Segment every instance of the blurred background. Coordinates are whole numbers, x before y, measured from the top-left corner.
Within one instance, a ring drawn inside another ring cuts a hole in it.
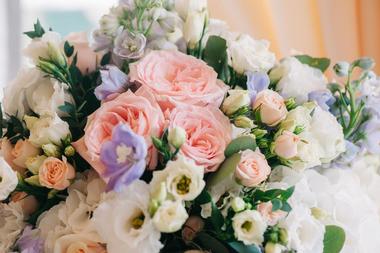
[[[270,40],[271,48],[279,58],[290,54],[295,51],[318,57],[327,56],[332,58],[333,62],[340,60],[352,60],[360,56],[372,56],[379,64],[376,68],[380,73],[380,0],[209,0],[209,8],[211,17],[222,19],[226,21],[232,30],[249,33],[256,38]],[[15,76],[22,63],[21,50],[29,40],[22,32],[31,30],[34,23],[38,17],[45,27],[50,27],[66,36],[69,32],[86,30],[89,34],[97,25],[98,19],[112,6],[116,4],[119,0],[0,0],[0,56],[0,87],[4,85]]]

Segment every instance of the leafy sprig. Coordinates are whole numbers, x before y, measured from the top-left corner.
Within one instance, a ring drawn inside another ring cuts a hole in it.
[[[23,33],[26,35],[30,38],[33,39],[42,37],[45,33],[45,31],[43,27],[41,25],[39,19],[37,19],[37,21],[34,25],[34,30],[25,32]]]

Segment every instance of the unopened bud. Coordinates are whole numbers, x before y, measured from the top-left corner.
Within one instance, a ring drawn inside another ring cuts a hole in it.
[[[286,100],[285,103],[287,110],[290,111],[296,108],[297,106],[297,104],[295,98],[290,98]]]
[[[282,243],[280,244],[287,245],[288,241],[288,233],[286,229],[282,228],[280,228],[279,231],[279,241]]]
[[[61,156],[60,148],[57,146],[53,144],[49,143],[50,144],[46,144],[42,145],[42,149],[43,149],[45,155],[49,157],[55,157],[57,158]]]
[[[187,136],[186,132],[183,128],[179,127],[175,127],[169,131],[168,138],[169,143],[173,146],[178,149],[179,148],[185,143]]]
[[[60,66],[66,66],[67,63],[65,58],[62,53],[59,49],[58,47],[53,44],[48,42],[48,53],[50,60],[51,60]]]
[[[369,70],[373,68],[375,63],[373,59],[368,57],[364,57],[359,59],[354,62],[354,65],[359,67],[364,70]]]
[[[282,253],[286,248],[282,245],[270,242],[268,242],[265,246],[265,253]]]
[[[349,71],[350,65],[349,63],[344,61],[339,61],[341,62],[337,62],[334,66],[333,69],[336,74],[337,75],[341,77],[347,76]]]
[[[158,201],[158,203],[160,203],[166,200],[167,196],[166,184],[165,182],[161,182],[159,187],[156,191],[152,193],[151,198],[154,200]]]
[[[37,175],[33,175],[35,176],[32,176],[28,178],[24,179],[24,181],[30,185],[35,186],[41,187],[40,181],[39,180],[39,176]]]
[[[242,128],[251,128],[255,127],[254,121],[249,118],[245,116],[238,116],[234,121],[235,126]]]
[[[255,129],[251,132],[255,135],[256,139],[259,139],[263,137],[267,134],[267,130],[261,129],[257,129],[259,128]]]
[[[64,150],[64,154],[66,157],[70,157],[74,156],[76,152],[75,148],[71,145],[67,146]]]
[[[231,206],[235,213],[240,212],[244,210],[246,205],[246,204],[243,199],[239,197],[235,197],[231,202]]]
[[[231,115],[233,114],[241,108],[250,105],[251,101],[248,91],[244,90],[232,90],[228,92],[230,94],[224,101],[222,105],[222,111],[227,115]]]

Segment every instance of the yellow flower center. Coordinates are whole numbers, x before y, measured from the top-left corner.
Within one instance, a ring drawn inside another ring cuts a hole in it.
[[[248,221],[246,221],[241,225],[243,226],[241,226],[243,230],[246,230],[244,231],[249,232],[251,230],[252,226],[252,222]]]
[[[179,180],[177,184],[177,193],[183,195],[189,193],[190,190],[191,178],[187,177],[188,176],[183,175]]]
[[[142,213],[139,214],[139,215],[132,219],[132,227],[137,230],[138,229],[139,229],[143,226],[145,218],[145,215]]]

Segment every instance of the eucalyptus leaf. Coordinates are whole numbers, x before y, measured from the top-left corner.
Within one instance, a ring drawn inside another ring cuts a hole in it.
[[[326,58],[314,58],[308,55],[297,55],[295,56],[301,63],[306,64],[314,68],[316,68],[324,72],[327,70],[330,64],[330,59]]]
[[[230,242],[229,245],[232,248],[237,252],[240,253],[262,253],[262,252],[258,246],[254,245],[246,245],[240,242]]]
[[[230,74],[228,66],[227,44],[226,40],[218,36],[210,36],[207,42],[203,52],[203,60],[210,66],[218,73],[218,77],[227,83],[230,77]]]
[[[230,251],[228,249],[222,242],[208,234],[204,232],[200,232],[196,237],[197,241],[200,241],[203,247],[203,249],[208,250],[212,252],[223,253],[230,253]]]
[[[340,227],[333,225],[327,225],[325,228],[324,240],[323,241],[324,246],[323,253],[339,253],[343,247],[345,242],[345,231]]]
[[[238,152],[243,151],[249,149],[255,151],[257,147],[255,138],[251,136],[241,136],[231,141],[229,145],[227,147],[225,151],[225,155],[227,158]]]
[[[70,45],[68,41],[65,41],[64,46],[64,52],[67,57],[71,57],[73,55],[74,51],[74,46]]]

